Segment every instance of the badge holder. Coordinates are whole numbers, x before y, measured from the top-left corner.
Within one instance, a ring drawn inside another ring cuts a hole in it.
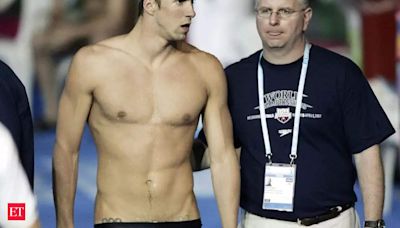
[[[289,156],[291,161],[290,164],[278,163],[272,163],[272,151],[269,136],[266,118],[264,98],[264,73],[261,64],[261,60],[264,52],[260,52],[258,68],[258,91],[259,99],[260,117],[264,143],[266,156],[268,160],[267,164],[265,166],[264,189],[262,209],[267,210],[275,210],[280,211],[293,212],[294,204],[294,198],[296,175],[296,168],[295,161],[297,157],[297,151],[300,120],[301,108],[305,82],[309,59],[309,56],[311,45],[307,42],[305,46],[303,58],[303,63],[301,71],[296,102],[296,106],[293,133],[291,152]]]
[[[264,193],[263,200],[263,204],[262,208],[265,210],[273,210],[291,212],[293,211],[293,205],[295,185],[296,173],[296,166],[293,158],[291,164],[277,163],[268,162],[265,167]]]

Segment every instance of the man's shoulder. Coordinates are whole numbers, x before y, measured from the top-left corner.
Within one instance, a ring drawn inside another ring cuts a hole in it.
[[[212,54],[205,51],[199,49],[194,46],[187,44],[186,51],[185,51],[189,56],[190,61],[195,65],[196,65],[199,70],[204,71],[202,70],[212,69],[219,68],[217,69],[222,69],[222,65],[218,59],[217,57]]]
[[[8,83],[10,79],[10,76],[14,76],[14,72],[12,70],[6,63],[1,60],[0,61],[0,83]]]
[[[87,64],[93,61],[98,61],[107,58],[114,52],[116,48],[110,46],[103,43],[95,43],[81,48],[78,50],[74,57],[74,59],[78,59],[79,61],[83,61]]]
[[[113,43],[107,42],[101,42],[89,45],[80,48],[74,56],[72,64],[72,67],[82,70],[86,72],[99,72],[97,73],[105,72],[113,68],[113,66],[118,66],[129,54],[117,45]]]
[[[13,73],[9,66],[1,60],[0,61],[0,85],[4,84],[8,84],[10,80],[9,77],[9,76],[13,74]]]
[[[126,35],[119,35],[121,36],[117,36],[106,39],[83,47],[77,52],[78,56],[82,55],[83,57],[91,59],[96,58],[94,59],[108,58],[111,56],[115,55],[117,53],[123,53],[127,54],[124,45],[126,46],[125,42],[124,41],[124,36]]]
[[[193,66],[195,70],[201,77],[205,83],[208,88],[216,88],[215,85],[223,85],[224,83],[225,77],[222,64],[220,62],[217,57],[205,51],[199,49],[191,45],[190,46],[190,52],[188,52],[189,56],[187,59],[189,61],[189,65]],[[219,86],[216,87],[220,88]]]
[[[341,64],[339,65],[346,64],[355,64],[352,60],[347,57],[343,55],[323,47],[314,44],[311,50],[311,55],[312,60],[322,64]]]
[[[10,67],[4,62],[0,59],[0,70],[2,73],[5,72],[10,71]]]
[[[333,77],[344,77],[347,75],[357,75],[362,76],[363,74],[359,66],[349,58],[326,48],[321,47],[317,45],[313,45],[311,50],[310,61],[311,66],[318,71],[323,73],[327,75],[331,75]]]
[[[12,91],[15,93],[17,91],[21,91],[25,92],[25,88],[21,81],[20,80],[14,72],[6,63],[1,60],[0,61],[0,86],[3,85],[7,90]]]
[[[69,70],[69,77],[72,81],[79,80],[80,84],[91,87],[98,84],[98,83],[107,78],[104,76],[110,75],[110,72],[115,69],[115,65],[113,62],[117,63],[117,60],[113,61],[112,52],[109,47],[105,46],[101,44],[97,43],[80,48],[74,56]]]
[[[213,61],[218,60],[215,56],[210,53],[203,50],[201,50],[194,46],[188,43],[186,43],[181,46],[185,47],[181,50],[188,54],[197,61]]]
[[[261,50],[259,50],[254,53],[234,63],[233,63],[226,67],[226,70],[238,69],[244,67],[253,66],[253,65],[258,63],[258,58],[260,54]]]
[[[253,67],[258,64],[258,59],[261,52],[261,50],[259,50],[254,53],[236,62],[231,64],[225,68],[225,71],[231,73],[235,72],[236,71],[240,71],[247,68],[252,67]]]

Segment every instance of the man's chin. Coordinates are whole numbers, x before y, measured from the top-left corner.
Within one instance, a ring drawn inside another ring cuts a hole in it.
[[[279,49],[283,47],[285,45],[281,42],[266,42],[267,47],[270,49]]]
[[[187,38],[187,34],[186,33],[184,34],[180,34],[175,37],[175,40],[178,41],[182,41],[186,39]]]

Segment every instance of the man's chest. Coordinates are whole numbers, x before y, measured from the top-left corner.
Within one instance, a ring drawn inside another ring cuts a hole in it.
[[[330,128],[336,128],[342,117],[340,104],[335,85],[321,84],[315,76],[309,76],[306,81],[302,98],[300,116],[300,132],[306,133],[327,134]],[[284,140],[288,137],[292,137],[298,93],[298,81],[296,78],[291,81],[280,80],[265,80],[264,91],[261,101],[264,104],[267,122],[270,136],[278,140]],[[258,93],[257,80],[253,78],[249,80],[249,83],[241,83],[239,96],[239,92],[234,89],[230,89],[229,100],[230,108],[236,133],[240,135],[253,135],[261,132],[260,106]]]
[[[195,73],[191,72],[184,68],[177,68],[175,71],[171,70],[160,72],[132,72],[132,74],[123,74],[110,77],[108,81],[100,84],[94,91],[94,104],[99,114],[111,120],[116,120],[140,123],[165,123],[175,125],[184,125],[196,121],[205,104],[207,96],[206,90],[199,76]]]

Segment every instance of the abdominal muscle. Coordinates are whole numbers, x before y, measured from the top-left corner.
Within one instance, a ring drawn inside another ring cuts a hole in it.
[[[199,219],[199,214],[193,190],[193,181],[192,170],[189,160],[193,135],[187,134],[192,131],[191,126],[184,126],[172,129],[157,127],[139,126],[135,128],[130,127],[127,133],[120,129],[113,133],[106,131],[108,135],[103,135],[93,132],[97,147],[99,160],[98,167],[96,204],[95,209],[95,223],[116,222],[151,222],[184,221]]]

